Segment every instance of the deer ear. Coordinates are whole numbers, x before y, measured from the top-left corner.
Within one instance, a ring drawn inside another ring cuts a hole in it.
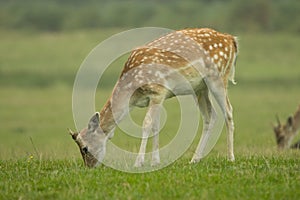
[[[78,133],[73,132],[72,130],[68,128],[69,133],[72,137],[74,141],[75,140],[77,139]]]
[[[99,112],[96,112],[91,118],[88,124],[88,130],[95,131],[99,126],[100,121],[99,116],[100,116]]]
[[[289,118],[288,116],[287,123],[290,127],[291,126],[293,125],[293,117],[291,115]]]

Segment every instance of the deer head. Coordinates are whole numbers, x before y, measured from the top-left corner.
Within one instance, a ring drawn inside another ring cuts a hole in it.
[[[296,131],[294,131],[293,124],[293,118],[292,116],[288,117],[287,121],[285,125],[282,125],[278,117],[279,116],[276,116],[277,120],[277,125],[273,126],[273,129],[275,134],[277,145],[279,149],[285,149],[289,148],[294,135],[296,134]]]
[[[105,155],[107,138],[108,140],[110,137],[110,135],[105,134],[102,130],[99,125],[100,121],[99,117],[100,115],[97,111],[91,118],[88,123],[88,127],[82,130],[78,133],[74,133],[73,131],[69,129],[69,132],[73,139],[77,144],[80,150],[83,159],[86,166],[89,167],[95,167],[99,165],[102,161]]]
[[[291,147],[291,143],[293,139],[297,133],[300,127],[300,104],[297,109],[293,116],[288,117],[286,124],[282,125],[279,120],[278,116],[276,116],[277,120],[277,125],[275,126],[273,126],[273,131],[274,130],[278,148],[281,149],[286,149]]]

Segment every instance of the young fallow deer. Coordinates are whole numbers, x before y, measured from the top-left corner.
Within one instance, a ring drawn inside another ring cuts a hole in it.
[[[299,105],[297,110],[294,114],[293,116],[288,117],[286,124],[284,124],[282,125],[277,115],[277,123],[279,123],[275,126],[273,126],[273,131],[274,131],[277,144],[278,148],[281,149],[296,148],[300,148],[300,141],[292,145],[291,144],[292,141],[298,132],[300,128],[300,105]]]
[[[233,143],[233,136],[234,128],[232,112],[232,107],[227,95],[227,89],[228,79],[234,83],[234,66],[238,51],[236,38],[228,34],[224,34],[208,28],[199,29],[186,29],[172,32],[132,51],[130,56],[127,61],[119,79],[115,86],[111,96],[102,109],[100,113],[96,112],[89,121],[87,128],[76,134],[70,130],[72,137],[79,146],[85,165],[89,167],[94,167],[99,165],[103,160],[105,153],[107,140],[112,136],[116,126],[128,112],[133,107],[149,107],[143,122],[143,126],[142,141],[138,155],[134,166],[139,167],[143,165],[147,141],[151,131],[153,132],[152,166],[160,163],[158,137],[160,121],[159,120],[160,112],[159,108],[163,101],[174,96],[181,95],[196,95],[199,108],[203,117],[203,133],[202,137],[211,135],[213,125],[216,119],[216,114],[209,96],[209,91],[214,96],[224,115],[228,133],[228,159],[234,162]],[[204,157],[203,148],[206,144],[201,139],[193,156],[191,163],[197,162]],[[129,99],[127,104],[125,99]]]

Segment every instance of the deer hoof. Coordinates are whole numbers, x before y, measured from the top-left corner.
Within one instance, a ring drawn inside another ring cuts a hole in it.
[[[230,155],[228,158],[229,161],[234,162],[235,160],[235,159],[234,155]]]
[[[136,159],[134,166],[135,167],[142,167],[144,163],[144,157],[140,156],[139,155]]]
[[[199,158],[195,159],[197,158],[192,158],[192,160],[188,163],[193,164],[197,163],[202,159],[200,158]]]

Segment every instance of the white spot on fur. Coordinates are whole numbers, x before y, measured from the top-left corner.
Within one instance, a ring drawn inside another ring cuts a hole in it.
[[[164,76],[160,71],[156,71],[155,73],[155,77],[156,76],[160,78],[163,78]]]
[[[221,61],[218,62],[218,67],[221,67]]]

